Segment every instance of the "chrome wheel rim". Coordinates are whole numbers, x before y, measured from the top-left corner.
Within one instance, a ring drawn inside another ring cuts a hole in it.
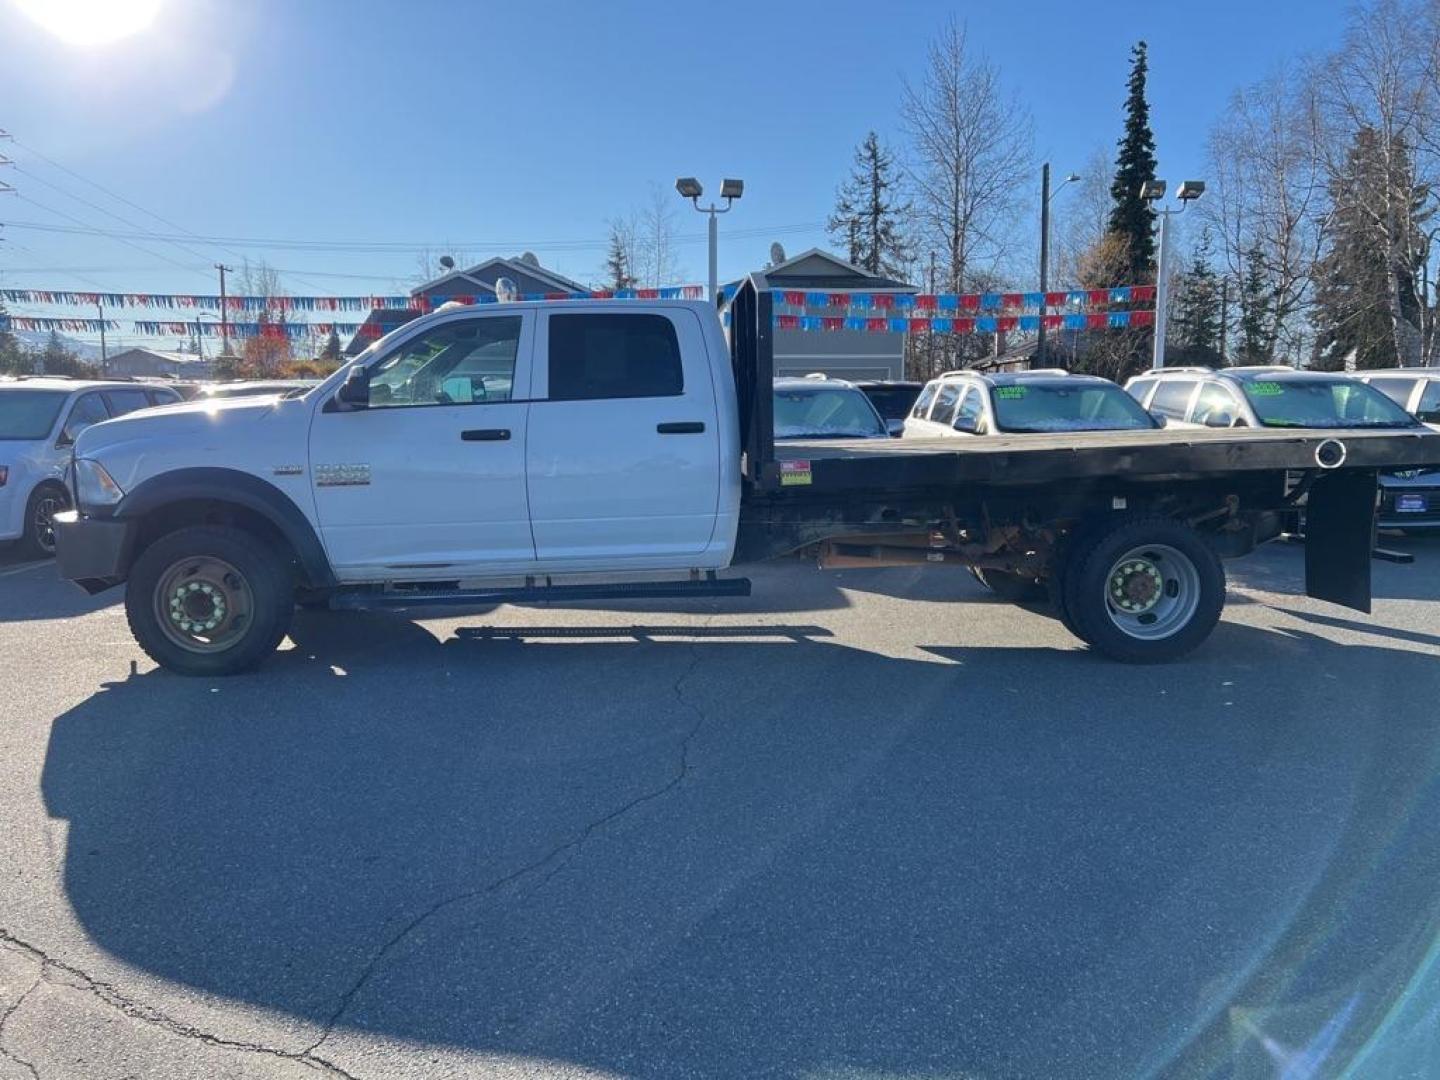
[[[219,653],[232,646],[248,630],[254,611],[253,594],[244,576],[229,563],[211,556],[196,556],[177,561],[162,574],[154,592],[155,615],[166,637],[182,648],[195,653]]]
[[[32,529],[37,542],[44,551],[53,553],[55,546],[54,515],[66,508],[67,502],[64,497],[56,494],[46,494],[37,500],[32,520]]]
[[[1131,549],[1114,562],[1104,581],[1105,609],[1111,621],[1120,631],[1137,640],[1154,641],[1172,636],[1190,623],[1200,605],[1200,575],[1193,561],[1185,553],[1167,545],[1147,545]]]

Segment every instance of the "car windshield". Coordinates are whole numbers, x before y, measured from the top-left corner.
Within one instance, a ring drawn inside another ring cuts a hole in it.
[[[1266,427],[1305,428],[1394,428],[1415,426],[1416,420],[1378,390],[1357,381],[1346,379],[1257,378],[1244,380],[1241,385],[1248,400],[1261,424]]]
[[[815,438],[847,438],[882,436],[886,434],[885,426],[865,395],[857,389],[845,387],[789,387],[774,389],[774,431],[776,439]]]
[[[1015,433],[1153,429],[1157,424],[1134,398],[1118,386],[1089,383],[1066,385],[1058,383],[1016,383],[994,387],[991,392],[997,428],[1002,432]]]
[[[908,416],[916,400],[918,392],[917,388],[893,387],[874,387],[863,391],[882,418],[886,420],[902,420]]]
[[[8,389],[0,393],[0,440],[41,440],[48,435],[67,396],[67,392],[35,389]]]

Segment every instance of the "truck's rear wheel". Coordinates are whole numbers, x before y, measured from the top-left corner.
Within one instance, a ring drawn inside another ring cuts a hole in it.
[[[1063,578],[1063,609],[1076,635],[1109,657],[1128,662],[1163,662],[1184,655],[1204,641],[1217,623],[1224,603],[1225,577],[1219,558],[1201,536],[1185,525],[1165,518],[1136,518],[1087,537],[1087,542],[1074,550]]]
[[[293,590],[284,561],[264,541],[239,529],[205,526],[182,529],[161,538],[144,550],[132,568],[126,591],[126,609],[131,630],[144,651],[161,666],[183,675],[230,675],[253,667],[276,648],[287,630],[293,610]]]

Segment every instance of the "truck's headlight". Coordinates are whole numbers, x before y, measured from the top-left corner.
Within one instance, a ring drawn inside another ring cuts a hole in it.
[[[82,509],[93,507],[112,506],[119,502],[124,496],[124,491],[99,463],[89,459],[77,458],[74,462],[77,501]]]

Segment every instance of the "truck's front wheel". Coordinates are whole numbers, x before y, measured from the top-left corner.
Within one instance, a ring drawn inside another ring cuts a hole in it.
[[[145,549],[132,568],[126,591],[126,609],[131,630],[143,650],[160,665],[179,674],[217,676],[248,670],[272,652],[286,633],[293,610],[293,587],[282,558],[260,539],[239,529],[202,526],[186,528],[162,537]]]
[[[1089,537],[1072,555],[1062,583],[1064,609],[1076,634],[1108,657],[1129,662],[1162,662],[1183,656],[1204,641],[1217,623],[1224,603],[1225,575],[1218,556],[1200,535],[1185,525],[1165,518],[1136,518]]]

